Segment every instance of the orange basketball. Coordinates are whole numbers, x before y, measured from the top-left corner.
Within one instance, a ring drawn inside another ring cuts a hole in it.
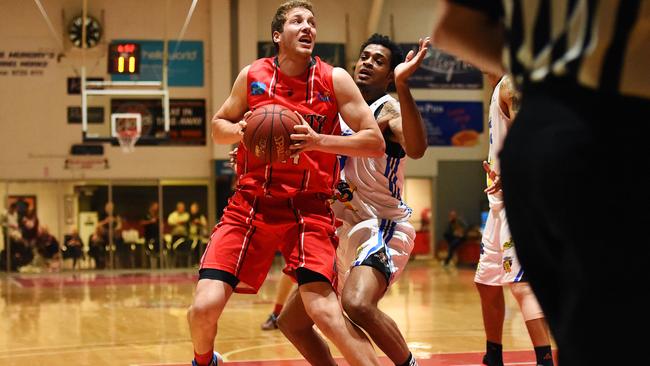
[[[300,119],[296,116],[294,112],[281,105],[273,104],[268,104],[255,109],[252,114],[247,120],[247,126],[244,134],[243,141],[244,145],[250,154],[267,163],[279,162],[287,160],[291,154],[289,147],[291,143],[290,135],[294,132],[294,126],[301,123]]]

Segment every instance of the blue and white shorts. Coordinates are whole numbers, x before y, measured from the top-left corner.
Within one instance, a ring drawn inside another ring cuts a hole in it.
[[[518,259],[515,250],[515,245],[511,235],[506,217],[505,209],[501,208],[493,209],[489,211],[482,238],[480,258],[476,272],[474,281],[481,284],[493,286],[501,286],[507,284],[518,282],[525,281],[524,272]]]
[[[339,245],[337,251],[337,264],[339,291],[341,290],[351,268],[355,266],[365,265],[373,267],[383,273],[388,285],[392,284],[401,274],[407,263],[414,245],[415,229],[408,221],[399,222],[383,219],[368,219],[353,225],[344,222],[336,231],[339,238]]]

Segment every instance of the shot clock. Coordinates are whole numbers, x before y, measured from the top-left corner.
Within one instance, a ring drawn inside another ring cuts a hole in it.
[[[138,74],[140,69],[140,45],[136,43],[114,43],[109,44],[108,61],[108,74]]]

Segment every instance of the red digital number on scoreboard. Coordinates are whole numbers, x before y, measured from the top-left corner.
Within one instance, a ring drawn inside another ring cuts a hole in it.
[[[114,43],[109,45],[108,60],[108,73],[113,74],[139,74],[140,58],[140,45],[135,43]]]

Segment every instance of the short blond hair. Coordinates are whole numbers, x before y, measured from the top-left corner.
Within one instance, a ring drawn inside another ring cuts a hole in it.
[[[308,10],[313,13],[313,6],[311,2],[306,0],[289,0],[280,5],[277,9],[272,21],[271,27],[272,33],[272,38],[275,31],[282,33],[284,25],[286,21],[286,15],[291,9],[298,8],[304,8]],[[273,41],[277,51],[278,45]]]

